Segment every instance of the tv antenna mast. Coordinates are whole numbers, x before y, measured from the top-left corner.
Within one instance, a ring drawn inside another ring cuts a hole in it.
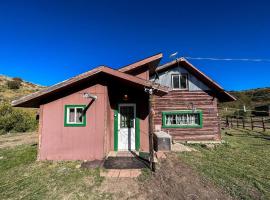
[[[174,52],[176,53],[172,53],[169,57],[173,59],[174,61],[174,59],[177,60],[177,58],[178,52]]]

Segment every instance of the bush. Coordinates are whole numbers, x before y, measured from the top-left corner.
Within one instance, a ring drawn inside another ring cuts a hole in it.
[[[23,82],[23,80],[19,77],[14,77],[13,79],[14,81]]]
[[[7,80],[7,85],[9,89],[19,89],[21,85],[21,81],[17,80],[9,80],[8,82]]]
[[[37,122],[35,118],[35,114],[33,112],[29,112],[11,107],[11,105],[7,103],[4,103],[0,105],[0,132],[3,134],[10,132],[23,132],[32,131],[36,130],[37,126]]]

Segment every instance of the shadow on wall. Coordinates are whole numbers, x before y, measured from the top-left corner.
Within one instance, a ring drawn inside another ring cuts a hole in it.
[[[118,108],[118,104],[121,103],[135,103],[136,105],[136,115],[139,119],[144,120],[147,118],[148,114],[148,94],[144,92],[144,88],[138,88],[131,85],[129,85],[125,82],[119,81],[114,81],[114,83],[108,84],[108,90],[110,107],[115,110],[119,109]]]

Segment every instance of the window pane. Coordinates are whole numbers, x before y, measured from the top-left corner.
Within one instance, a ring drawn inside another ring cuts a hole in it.
[[[200,114],[198,113],[178,113],[174,114],[166,114],[165,117],[165,125],[196,125],[200,125]]]
[[[185,75],[181,75],[180,77],[180,81],[181,89],[186,89],[187,87],[187,76]]]
[[[76,108],[76,123],[82,123],[83,121],[83,108]]]
[[[172,87],[176,89],[179,89],[180,87],[179,79],[179,75],[172,75]]]
[[[67,122],[73,123],[71,122],[75,122],[75,108],[69,108],[69,121]]]
[[[121,107],[120,108],[120,127],[123,128],[134,128],[134,108],[131,106],[123,106]]]

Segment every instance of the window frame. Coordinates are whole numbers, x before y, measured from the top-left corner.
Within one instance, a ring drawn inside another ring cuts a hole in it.
[[[76,112],[77,107],[78,108],[83,108],[84,111],[86,107],[86,105],[65,105],[64,120],[64,126],[67,127],[85,127],[86,125],[86,113],[84,113],[82,123],[70,122],[68,122],[68,112],[69,114],[68,110],[71,108],[74,108],[75,110],[75,114]],[[75,120],[76,118],[76,114],[75,115]]]
[[[187,73],[186,73],[183,73],[179,74],[171,74],[171,88],[174,90],[189,90],[189,83],[188,85],[189,81],[188,82],[189,78]],[[179,88],[174,88],[173,80],[173,76],[178,76],[179,82]],[[181,76],[186,76],[186,88],[181,88]]]
[[[170,111],[162,111],[162,128],[202,128],[203,126],[203,114],[202,110],[198,110],[194,111],[190,110],[174,110]],[[166,115],[177,114],[188,114],[190,113],[198,113],[199,115],[199,125],[167,125],[165,124],[166,120],[166,118],[165,120]]]

